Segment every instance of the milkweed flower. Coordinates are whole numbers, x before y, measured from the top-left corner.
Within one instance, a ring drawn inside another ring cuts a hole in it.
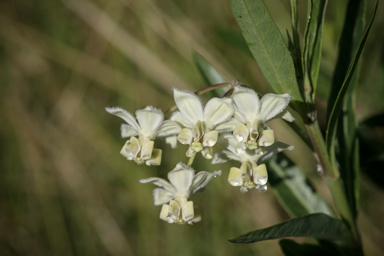
[[[193,92],[184,91],[174,88],[174,100],[179,110],[172,115],[170,119],[181,125],[183,128],[176,138],[182,144],[190,145],[186,155],[190,158],[200,151],[204,157],[208,159],[212,159],[212,148],[216,143],[218,139],[218,132],[227,129],[225,122],[231,119],[234,112],[234,109],[232,99],[228,98],[213,98],[207,102],[205,108],[198,97]]]
[[[295,146],[290,146],[281,142],[276,142],[270,146],[262,148],[258,148],[255,150],[245,149],[242,154],[238,154],[236,148],[237,142],[231,134],[224,134],[220,139],[220,143],[224,145],[228,150],[221,151],[216,153],[212,161],[212,164],[217,164],[226,162],[229,160],[234,160],[240,162],[241,164],[240,168],[232,167],[229,172],[228,181],[232,186],[240,186],[240,191],[244,193],[250,189],[255,188],[264,193],[267,189],[268,175],[266,165],[260,163],[278,153],[285,150],[293,150]]]
[[[201,216],[195,215],[193,202],[188,200],[191,195],[199,191],[203,191],[208,182],[214,177],[221,175],[221,171],[215,171],[212,173],[203,171],[198,173],[195,176],[195,171],[189,166],[179,162],[173,170],[168,173],[169,182],[161,178],[155,177],[140,180],[141,183],[151,183],[160,187],[153,191],[154,203],[156,205],[163,205],[160,215],[160,219],[164,220],[170,223],[176,223],[181,224],[197,222],[201,220]]]
[[[164,137],[178,134],[181,130],[180,126],[169,120],[164,121],[164,115],[161,110],[148,105],[145,109],[137,110],[136,113],[136,118],[129,112],[119,107],[111,108],[106,108],[106,111],[123,119],[128,123],[121,126],[121,135],[123,138],[130,137],[123,147],[120,153],[129,160],[132,160],[139,164],[145,163],[148,165],[161,165],[161,160],[162,150],[154,148],[154,139],[157,137]]]
[[[273,93],[265,94],[260,101],[257,94],[254,90],[240,86],[236,86],[231,97],[235,106],[235,111],[234,116],[239,122],[233,130],[233,136],[237,142],[236,149],[238,153],[244,152],[245,148],[252,149],[256,149],[260,147],[268,146],[272,145],[275,141],[274,131],[264,125],[272,119],[280,117],[291,122],[295,119],[286,109],[292,96],[288,93],[284,94],[271,94]]]

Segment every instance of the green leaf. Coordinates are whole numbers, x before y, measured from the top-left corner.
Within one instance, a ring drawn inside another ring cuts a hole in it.
[[[269,177],[269,182],[273,188],[276,195],[281,204],[291,217],[298,217],[314,213],[322,213],[336,217],[336,214],[326,201],[318,195],[300,168],[294,165],[283,155],[279,156],[280,160],[278,163],[276,157],[267,162],[267,166]]]
[[[304,41],[304,48],[303,57],[304,63],[305,83],[305,97],[307,102],[314,102],[315,95],[318,77],[320,68],[322,44],[322,31],[324,16],[327,4],[327,0],[311,0],[308,5],[309,11],[308,19],[307,24]]]
[[[309,255],[314,256],[325,256],[325,255],[329,256],[333,255],[336,256],[341,255],[331,247],[327,247],[319,245],[310,244],[304,243],[306,244],[300,244],[292,240],[288,239],[283,239],[279,241],[279,244],[285,256],[305,256]]]
[[[270,227],[250,232],[240,236],[229,239],[230,242],[235,243],[252,243],[265,240],[275,239],[289,237],[313,237],[321,239],[334,240],[348,240],[351,238],[348,230],[344,223],[341,220],[333,218],[325,214],[317,213],[293,219],[287,221]]]
[[[373,22],[377,9],[378,2],[377,1],[374,10],[369,21],[364,30],[363,34],[356,52],[350,64],[342,85],[339,91],[328,120],[326,139],[327,150],[330,156],[333,165],[336,166],[335,153],[335,144],[334,146],[336,132],[336,128],[339,115],[343,105],[343,100],[355,70],[360,56],[364,47],[365,42],[369,33],[369,31]]]
[[[355,219],[358,211],[359,185],[359,143],[357,135],[357,123],[353,98],[353,95],[357,87],[360,62],[358,62],[355,73],[353,75],[345,96],[341,113],[338,119],[337,132],[337,139],[338,145],[336,154],[340,168],[340,173],[346,193],[347,199]],[[352,58],[353,53],[358,48],[359,40],[362,35],[364,27],[365,5],[365,0],[358,0],[354,1],[350,1],[348,5],[343,29],[339,44],[339,54],[333,79],[331,96],[334,100],[334,95],[347,71],[347,67],[346,63],[349,63]]]
[[[269,14],[262,0],[231,0],[231,6],[234,16],[253,55],[266,78],[276,93],[284,93],[288,92],[292,94],[292,100],[295,108],[298,112],[303,113],[303,99],[296,80],[295,69],[291,55],[281,35],[279,30]]]

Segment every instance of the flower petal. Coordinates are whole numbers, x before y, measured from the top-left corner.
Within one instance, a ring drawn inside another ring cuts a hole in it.
[[[203,118],[203,108],[202,104],[200,100],[194,93],[185,91],[182,91],[176,88],[173,89],[174,94],[174,98],[175,102],[178,107],[179,110],[182,114],[190,123],[195,124],[198,120],[202,120]]]
[[[269,93],[271,94],[265,94],[262,98],[260,102],[261,107],[260,112],[259,119],[264,123],[265,123],[273,118],[277,115],[281,113],[287,107],[292,96],[292,95],[288,93],[284,94],[273,94]]]
[[[148,136],[152,139],[155,139],[157,131],[164,119],[164,116],[161,110],[158,109],[151,106],[147,106],[145,109],[139,110],[136,111],[136,116],[141,129],[140,130],[140,134],[142,134],[146,136]]]
[[[215,126],[215,130],[221,132],[231,132],[235,129],[236,125],[240,123],[237,119],[233,118],[230,118],[230,119],[226,121]]]
[[[236,141],[239,142],[246,142],[249,134],[249,130],[248,129],[244,124],[240,123],[234,128],[233,135]]]
[[[171,146],[172,149],[173,147],[173,149],[177,147],[177,136],[170,136],[165,138],[165,142]]]
[[[261,134],[259,140],[259,145],[262,146],[270,146],[275,142],[275,138],[274,131],[272,130],[264,130]]]
[[[176,191],[174,187],[167,181],[161,178],[155,177],[150,177],[152,178],[143,179],[139,180],[139,182],[144,184],[149,183],[151,183],[160,187],[174,194],[176,193]]]
[[[136,136],[140,133],[138,131],[131,126],[126,124],[122,124],[121,127],[121,134],[122,138],[133,137],[131,136]]]
[[[182,129],[179,124],[176,123],[176,122],[169,120],[165,120],[161,125],[157,133],[157,136],[162,137],[170,136],[172,135],[176,135],[180,133]]]
[[[277,118],[281,118],[287,121],[292,122],[295,120],[295,119],[291,113],[286,109],[285,110],[281,112],[281,113],[277,115],[273,118],[270,120]]]
[[[190,129],[184,128],[184,130],[183,128],[177,137],[177,140],[182,144],[186,145],[187,143],[187,145],[191,144],[193,136],[192,135],[192,131]]]
[[[221,170],[217,171],[212,172],[214,173],[202,171],[198,173],[197,174],[193,180],[193,182],[191,188],[191,194],[193,194],[197,192],[202,192],[202,191],[207,184],[213,177],[219,176],[223,173],[222,172]]]
[[[212,159],[213,155],[213,148],[209,147],[207,147],[202,150],[201,151],[202,156],[207,159]]]
[[[145,165],[152,166],[159,166],[161,164],[162,154],[162,150],[160,149],[153,149],[151,158],[145,162],[147,164]]]
[[[139,140],[135,137],[131,137],[130,140],[127,141],[121,150],[121,154],[128,158],[132,158],[136,157],[139,152],[141,148]]]
[[[217,143],[218,137],[218,132],[216,131],[211,131],[207,133],[206,133],[203,138],[203,145],[206,147],[212,147]]]
[[[261,162],[271,157],[276,154],[285,150],[293,150],[295,146],[291,146],[286,144],[278,141],[271,145],[272,146],[266,147],[264,149],[264,154],[259,158],[259,162]]]
[[[150,141],[146,143],[145,143],[142,148],[141,151],[141,159],[144,160],[149,160],[151,158],[153,149],[154,147],[154,141]]]
[[[172,171],[168,173],[168,178],[170,182],[176,190],[178,196],[185,196],[188,198],[190,195],[190,188],[192,184],[194,178],[194,174],[195,172],[191,167],[184,164],[180,162],[177,165]]]
[[[140,128],[135,118],[132,114],[125,110],[119,107],[115,107],[113,108],[105,108],[108,113],[109,111],[109,113],[119,117],[126,121],[132,128],[138,131],[140,131]]]
[[[230,119],[234,112],[233,104],[232,103],[232,99],[228,98],[222,98],[224,99],[216,98],[212,98],[212,99],[208,101],[205,107],[204,112],[204,120],[206,124],[207,127],[212,130],[215,126],[226,121]]]
[[[187,222],[191,221],[194,217],[194,210],[193,201],[188,201],[182,208],[182,219]]]
[[[259,98],[257,94],[254,90],[248,88],[237,86],[236,86],[232,95],[233,96],[231,96],[236,106],[238,111],[244,116],[247,122],[252,122],[255,118],[255,116],[259,113],[260,109],[260,105]]]
[[[175,122],[181,126],[183,128],[187,128],[192,129],[195,124],[190,122],[184,117],[180,111],[176,111],[171,115],[170,120]]]
[[[230,172],[228,178],[228,182],[233,186],[242,186],[244,182],[242,178],[242,175],[243,173],[239,168],[233,167],[230,170]]]
[[[266,166],[265,164],[260,164],[262,165],[258,165],[254,170],[253,175],[253,179],[254,183],[260,185],[264,185],[267,183],[268,179],[268,175],[267,171]]]
[[[154,204],[156,205],[156,206],[168,203],[170,200],[174,199],[174,194],[166,190],[159,188],[158,188],[153,191]]]
[[[215,154],[211,163],[212,164],[219,164],[224,163],[230,160],[231,158],[227,155],[235,155],[232,152],[228,151],[220,151],[216,153]]]
[[[169,223],[173,223],[174,221],[170,218],[168,217],[169,209],[169,205],[165,204],[162,207],[160,214],[159,218],[160,216],[160,220],[161,219],[168,222]]]
[[[171,199],[169,206],[168,217],[172,219],[173,221],[177,221],[179,218],[180,214],[180,210],[181,210],[179,205],[176,201],[172,200]]]

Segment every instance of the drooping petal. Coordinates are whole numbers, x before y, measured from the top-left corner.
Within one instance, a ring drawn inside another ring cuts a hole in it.
[[[174,94],[174,98],[176,105],[177,105],[179,110],[182,114],[190,123],[194,124],[199,120],[203,120],[203,107],[201,102],[199,98],[194,93],[185,91],[182,91],[176,88],[173,89]]]
[[[292,95],[288,93],[284,94],[273,94],[269,93],[271,94],[265,94],[262,98],[260,102],[261,109],[260,110],[259,119],[264,123],[265,123],[273,118],[277,115],[281,113],[287,107],[292,96]]]
[[[242,186],[244,182],[242,176],[243,173],[239,168],[233,167],[230,170],[230,172],[228,178],[228,182],[233,186]]]
[[[173,223],[174,222],[169,216],[168,218],[169,209],[169,205],[165,204],[162,207],[159,218],[169,223]]]
[[[267,183],[268,179],[268,175],[267,171],[266,166],[265,164],[260,164],[262,165],[258,165],[253,171],[253,179],[254,183],[260,185],[264,185]]]
[[[224,163],[232,159],[232,158],[233,153],[229,151],[220,151],[216,153],[215,154],[211,163],[214,164],[219,164]],[[230,155],[231,157],[229,157]]]
[[[146,165],[151,166],[159,166],[161,164],[162,154],[162,150],[160,149],[153,149],[151,158],[149,160],[145,161]]]
[[[234,110],[232,102],[232,99],[228,98],[222,98],[224,99],[216,98],[212,98],[212,99],[208,101],[205,107],[204,112],[204,120],[206,124],[209,129],[212,129],[217,125],[226,121],[230,119],[230,118],[233,114]]]
[[[165,138],[165,142],[171,146],[172,149],[173,147],[173,149],[177,147],[177,136],[170,136]]]
[[[194,210],[193,201],[188,201],[182,208],[182,219],[187,222],[191,221],[194,217]]]
[[[151,158],[153,149],[154,147],[154,141],[150,141],[146,143],[142,146],[141,153],[141,159],[144,160],[149,160]]]
[[[161,178],[155,177],[150,177],[152,178],[143,179],[139,180],[139,182],[144,184],[149,183],[151,183],[160,187],[174,194],[176,193],[176,191],[174,187],[167,181]]]
[[[180,143],[185,145],[185,144],[189,145],[192,141],[193,136],[192,135],[192,131],[189,129],[186,128],[182,129],[182,130],[177,137],[177,139]]]
[[[176,111],[171,115],[170,120],[175,122],[181,126],[183,128],[187,128],[192,129],[195,124],[196,123],[192,123],[184,117],[180,111]]]
[[[260,105],[259,98],[257,94],[254,90],[248,88],[237,86],[236,86],[232,95],[233,96],[231,96],[236,106],[238,111],[244,116],[247,122],[250,122],[255,119],[255,116],[259,113],[260,109]]]
[[[121,118],[127,122],[132,128],[138,131],[140,131],[140,128],[135,118],[132,114],[125,110],[119,107],[115,107],[113,108],[106,108],[106,111]]]
[[[121,134],[122,138],[133,137],[131,136],[136,136],[140,133],[138,131],[131,126],[126,124],[122,124],[121,127]]]
[[[197,192],[201,192],[208,183],[213,177],[219,176],[223,173],[222,172],[221,170],[217,171],[212,172],[214,173],[202,171],[198,173],[197,174],[194,179],[192,185],[190,189],[191,190],[191,194],[193,194]]]
[[[169,202],[170,200],[174,199],[174,194],[166,190],[159,188],[158,188],[153,191],[154,204],[157,205],[155,206],[165,204]]]
[[[162,123],[164,118],[162,111],[158,109],[151,106],[147,106],[145,109],[139,110],[136,111],[136,116],[141,129],[140,130],[140,134],[142,134],[146,136],[149,136],[151,139],[155,139],[156,135],[158,129]]]
[[[248,135],[249,135],[249,131],[247,127],[244,124],[240,123],[234,128],[233,135],[236,141],[239,142],[247,141]]]
[[[172,171],[168,173],[168,178],[170,182],[176,190],[179,195],[180,196],[184,196],[189,197],[190,193],[190,188],[192,184],[194,176],[194,172],[195,172],[191,167],[184,164],[180,162],[177,165]]]
[[[266,147],[264,149],[264,154],[259,158],[259,162],[261,162],[271,157],[276,154],[285,150],[293,150],[295,146],[291,146],[286,144],[278,141],[271,145],[272,146]]]
[[[203,145],[206,147],[212,147],[217,143],[218,139],[218,132],[216,131],[211,131],[207,133],[206,133],[203,138]]]
[[[259,145],[262,146],[271,146],[275,141],[274,131],[272,130],[264,130],[261,134],[259,140]]]
[[[182,129],[180,125],[175,122],[170,120],[167,120],[163,122],[158,130],[157,135],[159,137],[165,137],[174,135],[178,135],[181,131]]]
[[[130,140],[127,141],[121,150],[121,152],[120,153],[128,158],[131,158],[136,157],[139,152],[141,148],[139,140],[135,137],[131,137]]]
[[[236,125],[240,122],[238,120],[234,118],[230,118],[230,119],[226,121],[215,126],[215,130],[221,132],[231,132],[235,129]]]

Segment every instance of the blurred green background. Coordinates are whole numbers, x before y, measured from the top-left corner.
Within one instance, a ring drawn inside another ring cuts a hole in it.
[[[251,230],[268,226],[289,219],[275,197],[272,188],[263,194],[256,191],[240,194],[238,188],[231,187],[226,180],[231,163],[219,166],[210,166],[208,161],[198,155],[193,166],[199,171],[222,169],[223,175],[212,180],[203,194],[193,195],[192,200],[200,207],[203,221],[192,226],[171,225],[159,220],[160,207],[153,206],[152,191],[155,186],[139,184],[139,179],[155,176],[164,177],[180,161],[186,162],[185,147],[181,146],[174,152],[161,139],[155,144],[163,149],[163,164],[159,167],[138,166],[118,154],[125,141],[120,138],[119,126],[123,121],[105,112],[104,107],[120,106],[131,112],[152,105],[164,111],[173,105],[172,87],[195,91],[206,86],[193,62],[192,53],[197,51],[216,67],[228,80],[237,79],[262,93],[272,92],[249,52],[231,12],[228,1],[139,0],[33,0],[25,1],[3,0],[0,4],[0,90],[0,255],[231,255],[281,255],[277,240],[248,245],[232,244],[225,239]],[[361,209],[359,223],[367,255],[382,255],[384,251],[384,213],[383,166],[384,58],[384,5],[380,4],[363,56],[359,87],[356,96],[356,112],[361,123],[362,151]],[[329,1],[323,41],[324,46],[320,82],[317,100],[321,125],[325,127],[326,103],[338,50],[338,40],[342,28],[347,1]],[[330,195],[316,171],[316,164],[307,147],[282,122],[273,124],[279,140],[297,146],[289,155],[305,171],[322,195],[331,202]],[[281,31],[290,30],[289,1],[274,0],[265,2]],[[306,1],[299,1],[301,30],[305,27]],[[367,10],[370,15],[374,1],[368,1]]]

